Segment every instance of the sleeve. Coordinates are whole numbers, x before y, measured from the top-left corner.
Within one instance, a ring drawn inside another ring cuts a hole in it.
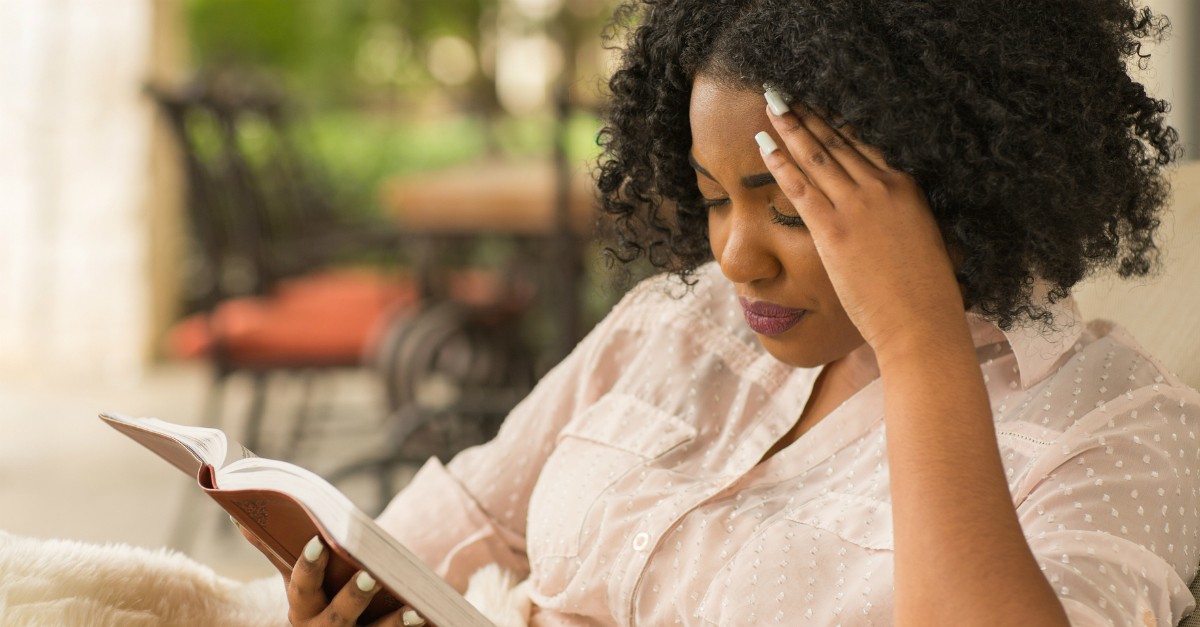
[[[1195,607],[1188,587],[1200,561],[1199,521],[1200,503],[1195,485],[1200,449],[1197,441],[1200,406],[1193,391],[1182,388],[1132,391],[1092,410],[1067,431],[1027,476],[1041,478],[1016,509],[1031,549],[1075,627],[1173,627]]]
[[[523,578],[530,572],[525,550],[525,535],[528,501],[542,468],[557,443],[557,435],[572,418],[611,388],[628,351],[636,350],[637,343],[623,321],[632,316],[633,303],[648,289],[645,283],[629,293],[595,329],[564,360],[541,379],[532,392],[506,418],[495,440],[463,451],[445,466],[432,457],[378,517],[377,522],[461,592],[472,574],[485,565],[494,563]]]

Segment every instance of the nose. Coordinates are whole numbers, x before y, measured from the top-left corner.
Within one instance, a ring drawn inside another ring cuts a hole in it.
[[[769,221],[752,219],[748,214],[754,213],[736,205],[723,211],[710,213],[709,225],[710,241],[714,256],[726,278],[734,283],[745,284],[769,280],[778,276],[782,269],[780,261],[772,249],[770,241]]]

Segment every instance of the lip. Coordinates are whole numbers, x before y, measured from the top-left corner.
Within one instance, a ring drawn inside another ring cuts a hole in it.
[[[765,301],[756,301],[740,296],[739,301],[743,309],[744,318],[753,331],[761,335],[772,336],[781,334],[792,328],[802,320],[808,312],[807,310],[791,308]]]

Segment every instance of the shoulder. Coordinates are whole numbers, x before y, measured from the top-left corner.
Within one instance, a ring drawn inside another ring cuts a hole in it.
[[[1094,389],[1097,408],[1138,394],[1145,395],[1168,396],[1179,399],[1183,404],[1200,405],[1200,393],[1190,387],[1148,351],[1122,326],[1108,320],[1098,319],[1086,323],[1071,357],[1053,376],[1061,383],[1065,381]]]
[[[1015,505],[1031,547],[1051,581],[1071,590],[1073,599],[1099,598],[1114,608],[1154,597],[1189,602],[1186,583],[1195,577],[1197,544],[1191,521],[1200,501],[1194,482],[1200,471],[1200,395],[1168,370],[1121,327],[1105,320],[1088,322],[1072,349],[1066,352],[1055,370],[1022,397],[1008,396],[1021,402],[1018,410],[998,425],[998,435]],[[1085,596],[1076,593],[1096,586]]]
[[[1121,326],[1105,320],[1094,320],[1086,324],[1074,347],[1063,355],[1057,368],[1026,395],[1021,408],[1005,428],[1034,424],[1055,446],[1049,447],[1040,463],[1052,466],[1090,450],[1111,451],[1113,446],[1125,445],[1140,458],[1155,448],[1161,449],[1170,466],[1191,465],[1196,456],[1185,453],[1200,441],[1200,393],[1190,387],[1149,353]]]
[[[1045,478],[1069,463],[1079,463],[1079,459],[1107,459],[1118,453],[1139,460],[1149,455],[1160,455],[1158,469],[1190,475],[1195,456],[1186,454],[1200,442],[1200,395],[1162,365],[1124,329],[1108,321],[1098,320],[1083,324],[1080,332],[1058,357],[1047,375],[1028,388],[1021,388],[1016,375],[1005,372],[1010,362],[1000,361],[990,369],[990,384],[997,435],[1014,487],[1014,497],[1033,491]],[[1123,477],[1120,465],[1107,464],[1105,468]]]

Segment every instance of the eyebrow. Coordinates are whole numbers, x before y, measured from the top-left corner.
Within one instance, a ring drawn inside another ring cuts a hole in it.
[[[774,176],[768,172],[757,174],[742,177],[741,181],[743,188],[752,189],[771,185],[776,183]],[[698,163],[689,151],[688,158],[689,164],[698,172],[711,180],[716,181],[715,177]]]
[[[744,177],[740,180],[744,188],[751,189],[771,185],[777,183],[773,175],[769,173],[762,173]]]

